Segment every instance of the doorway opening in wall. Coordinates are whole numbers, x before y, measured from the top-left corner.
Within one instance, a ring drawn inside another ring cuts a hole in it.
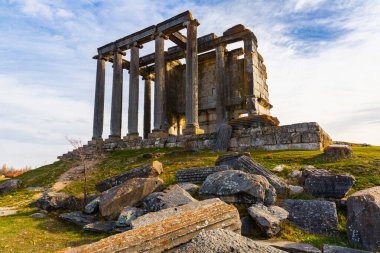
[[[248,115],[248,113],[243,113],[239,114],[238,118],[247,117]]]

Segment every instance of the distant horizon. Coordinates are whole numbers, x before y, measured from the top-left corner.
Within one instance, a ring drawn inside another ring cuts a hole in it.
[[[301,0],[279,1],[184,1],[106,1],[61,2],[45,0],[32,0],[28,1],[8,0],[0,3],[0,27],[2,31],[0,76],[0,163],[17,168],[29,166],[36,167],[49,164],[58,156],[72,149],[65,137],[81,139],[84,144],[91,139],[96,67],[96,62],[92,58],[97,52],[97,48],[107,43],[188,10],[199,20],[198,37],[213,32],[217,35],[237,24],[242,24],[254,32],[258,41],[258,50],[263,57],[267,68],[270,103],[274,106],[270,114],[278,118],[281,125],[305,122],[316,122],[336,141],[380,146],[380,87],[377,61],[380,57],[380,2],[370,1],[346,1],[340,3],[323,0],[309,1]],[[106,90],[104,138],[109,135],[110,108],[110,98],[112,82],[112,69],[107,65],[106,74]],[[122,135],[127,134],[128,90],[128,74],[124,74],[123,126]],[[142,136],[143,89],[140,89],[139,116],[139,131]],[[153,52],[153,43],[148,43],[141,51],[141,56]],[[172,45],[168,42],[166,48]]]

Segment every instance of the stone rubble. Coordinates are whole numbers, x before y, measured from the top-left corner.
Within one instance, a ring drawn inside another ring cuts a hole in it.
[[[152,193],[146,197],[143,201],[144,210],[145,209],[151,212],[155,212],[164,209],[172,207],[180,206],[192,202],[196,202],[197,200],[193,198],[190,194],[178,185],[173,185],[161,192],[156,192]]]
[[[100,197],[99,210],[101,215],[107,219],[111,220],[117,218],[122,210],[126,206],[133,206],[141,203],[143,199],[153,192],[163,190],[164,186],[163,180],[158,178],[133,178],[129,180],[102,193]]]
[[[18,179],[9,179],[4,182],[0,183],[0,195],[8,193],[18,188],[22,183],[22,181]]]
[[[352,186],[355,182],[354,176],[346,175],[334,174],[329,172],[325,170],[319,170],[310,168],[302,170],[302,177],[304,181],[304,187],[305,191],[315,197],[324,198],[333,198],[340,199],[344,197],[348,192]]]
[[[315,247],[311,245],[306,243],[302,243],[284,240],[254,240],[257,244],[261,245],[265,245],[282,250],[286,252],[297,253],[322,253],[322,251]]]
[[[256,223],[267,237],[272,237],[277,235],[281,231],[280,224],[283,220],[287,219],[289,213],[284,209],[280,207],[272,205],[268,207],[262,204],[255,204],[248,208],[248,212],[251,217]]]
[[[323,247],[323,253],[374,253],[372,252],[363,250],[355,249],[339,246],[325,244]]]
[[[195,184],[191,183],[178,183],[177,185],[186,191],[190,194],[193,195],[197,194],[199,190],[199,186]]]
[[[139,208],[127,206],[128,207],[124,207],[120,214],[116,223],[116,226],[121,227],[131,227],[131,222],[141,216],[147,213],[145,210]]]
[[[180,183],[186,183],[188,182],[196,184],[201,184],[205,181],[208,176],[217,172],[223,171],[232,169],[228,166],[221,165],[223,166],[208,167],[188,168],[178,170],[175,174],[176,177],[176,181]]]
[[[338,222],[336,206],[334,202],[317,200],[307,200],[288,199],[280,201],[280,206],[289,212],[288,220],[292,222],[296,225],[302,230],[309,233],[319,235],[334,236],[338,236]]]
[[[356,192],[347,199],[347,222],[346,227],[348,238],[350,243],[357,246],[376,251],[376,250],[380,250],[380,186],[378,186]]]
[[[156,177],[160,175],[163,171],[163,164],[158,161],[154,161],[150,163],[152,164],[146,164],[142,166],[128,171],[124,173],[102,181],[96,184],[96,189],[100,192],[106,191],[107,190],[115,186],[119,185],[128,180],[134,178],[141,178]]]
[[[64,213],[59,215],[59,219],[60,218],[66,221],[82,227],[88,224],[96,222],[97,218],[93,215],[84,214],[83,212],[79,211],[74,211],[76,212]]]
[[[286,251],[279,250],[268,245],[260,244],[250,239],[228,230],[222,229],[217,229],[209,231],[202,231],[188,243],[182,246],[178,249],[173,252],[178,253],[227,253],[231,252],[248,253],[252,252],[259,253],[281,253]]]
[[[263,203],[267,205],[270,205],[274,203],[276,199],[276,191],[263,176],[246,173],[242,171],[232,170],[228,170],[215,173],[208,176],[204,183],[202,185],[199,191],[199,195],[206,198],[211,197],[218,197],[222,200],[228,203],[245,204]]]

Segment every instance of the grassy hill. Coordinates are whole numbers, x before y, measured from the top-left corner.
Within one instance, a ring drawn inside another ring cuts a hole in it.
[[[20,212],[15,215],[0,218],[0,252],[50,252],[64,247],[78,245],[98,240],[108,235],[85,232],[79,228],[61,221],[55,217],[54,213],[49,215],[49,218],[40,220],[34,219],[27,216],[38,210],[27,206],[30,202],[39,197],[37,193],[24,190],[29,186],[36,186],[51,187],[61,174],[79,163],[77,162],[64,162],[60,161],[28,172],[18,177],[23,181],[23,187],[16,191],[4,196],[0,196],[0,207],[17,206]],[[380,147],[353,147],[354,155],[352,159],[336,162],[329,162],[322,160],[321,151],[250,151],[253,159],[270,169],[280,164],[286,165],[286,169],[279,174],[287,179],[289,171],[299,169],[306,165],[313,165],[318,168],[341,173],[350,173],[356,177],[356,182],[350,193],[380,184]],[[158,160],[164,164],[164,172],[161,177],[167,185],[175,183],[175,173],[178,169],[190,167],[210,166],[214,165],[215,161],[220,154],[205,150],[198,154],[184,154],[180,152],[172,152],[178,149],[142,149],[134,151],[118,151],[108,154],[104,160],[97,164],[87,181],[89,191],[95,193],[95,183],[99,181],[126,171],[153,160]],[[340,222],[339,228],[341,232],[340,236],[336,238],[331,238],[306,234],[288,223],[283,225],[284,233],[278,237],[296,241],[308,242],[320,247],[325,243],[331,243],[343,245],[349,245],[344,231],[345,223],[345,212],[339,209],[338,214]],[[73,183],[63,190],[67,193],[81,197],[84,181],[80,180]],[[142,158],[143,153],[160,153],[159,157],[152,159]],[[312,197],[305,195],[296,196],[296,198],[310,199]]]

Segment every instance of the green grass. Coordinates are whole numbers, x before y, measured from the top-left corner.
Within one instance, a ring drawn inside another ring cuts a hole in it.
[[[52,214],[48,219],[40,220],[31,219],[28,215],[37,211],[27,206],[37,197],[35,192],[28,192],[22,188],[5,196],[0,196],[0,207],[9,206],[19,206],[20,214],[0,218],[0,252],[49,252],[60,248],[82,244],[97,240],[107,235],[86,233],[79,228],[60,221]],[[320,151],[250,151],[253,159],[270,169],[280,164],[286,164],[286,169],[278,175],[286,178],[291,170],[300,169],[306,165],[313,165],[318,168],[341,173],[349,173],[355,176],[356,182],[351,192],[360,190],[380,184],[380,147],[353,147],[354,155],[353,159],[335,162],[329,162],[322,159]],[[220,154],[205,150],[200,154],[182,154],[174,156],[170,153],[178,149],[141,149],[132,151],[116,151],[108,154],[102,162],[96,165],[96,171],[88,177],[88,188],[90,192],[96,192],[95,184],[100,181],[155,160],[161,161],[164,165],[164,173],[160,176],[167,185],[175,183],[175,172],[180,168],[212,166]],[[290,223],[283,223],[283,233],[278,238],[310,243],[320,248],[326,243],[349,246],[345,232],[345,214],[340,209],[338,213],[340,235],[334,238],[307,234],[298,229]],[[23,187],[32,186],[50,187],[59,177],[63,173],[71,167],[77,165],[77,162],[57,162],[26,173],[18,177],[23,181]],[[83,191],[83,179],[68,186],[64,191],[70,194],[81,196]],[[159,158],[149,159],[141,158],[143,153],[160,153]],[[299,199],[313,199],[305,194],[293,197]]]

